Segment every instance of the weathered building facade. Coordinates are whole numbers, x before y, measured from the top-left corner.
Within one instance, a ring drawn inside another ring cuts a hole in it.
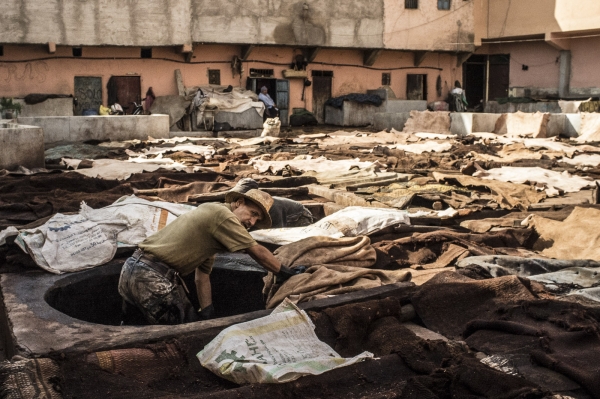
[[[286,79],[283,73],[299,53],[307,58],[307,76],[314,84],[305,88],[303,79],[288,79],[289,110],[297,107],[315,111],[328,98],[389,85],[398,98],[424,99],[430,102],[445,99],[455,80],[462,80],[461,62],[475,49],[474,0],[330,0],[326,1],[270,0],[225,0],[217,2],[205,0],[51,0],[0,0],[3,12],[0,16],[0,96],[21,97],[31,93],[73,94],[79,101],[78,111],[115,99],[115,91],[139,100],[150,86],[157,95],[178,94],[174,71],[180,69],[186,87],[212,83],[249,87]],[[407,87],[407,82],[417,82],[421,87]],[[249,86],[248,78],[256,80]]]
[[[600,2],[593,0],[532,0],[522,1],[500,0],[476,0],[474,9],[475,17],[475,44],[478,48],[475,55],[464,65],[466,89],[472,99],[492,100],[497,97],[553,97],[570,98],[600,95],[600,77],[595,70],[600,61],[600,52],[596,51],[600,44]]]

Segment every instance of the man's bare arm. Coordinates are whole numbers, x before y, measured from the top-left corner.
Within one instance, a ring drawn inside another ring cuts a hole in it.
[[[256,261],[267,270],[277,274],[281,268],[281,264],[278,259],[273,256],[273,255],[268,249],[261,245],[258,244],[246,249],[246,252]]]

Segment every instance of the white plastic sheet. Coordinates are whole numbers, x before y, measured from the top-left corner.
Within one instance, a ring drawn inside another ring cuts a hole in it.
[[[112,259],[118,246],[134,246],[184,213],[194,208],[190,206],[163,202],[151,202],[131,196],[121,198],[108,207],[95,210],[82,203],[80,213],[76,215],[57,214],[39,228],[21,231],[15,241],[23,250],[30,255],[38,266],[50,272],[58,274],[83,270],[104,264]]]
[[[311,225],[303,227],[270,229],[258,230],[251,232],[252,237],[256,240],[262,242],[283,245],[289,244],[305,238],[319,236],[325,236],[334,238],[351,237],[366,235],[393,225],[400,224],[410,224],[410,220],[408,214],[404,211],[398,210],[391,208],[374,208],[354,206],[345,208],[330,215]]]
[[[267,383],[283,383],[293,381],[305,375],[318,375],[334,369],[347,366],[373,357],[372,353],[364,352],[352,358],[343,358],[324,342],[320,341],[314,332],[314,325],[306,313],[286,299],[268,316],[232,326],[224,330],[207,345],[197,356],[202,366],[219,376],[238,384]]]

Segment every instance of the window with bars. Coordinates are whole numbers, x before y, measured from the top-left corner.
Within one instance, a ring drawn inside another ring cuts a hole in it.
[[[441,10],[450,10],[450,1],[452,0],[438,0],[438,9]]]
[[[273,77],[274,73],[274,69],[260,69],[250,68],[250,77]]]
[[[382,73],[382,85],[390,85],[391,83],[391,73]]]
[[[143,58],[152,58],[152,48],[141,48],[140,57]]]
[[[408,9],[418,9],[418,0],[405,0],[405,8]]]
[[[208,73],[209,84],[219,85],[221,84],[220,71],[221,70],[210,70],[209,68]]]

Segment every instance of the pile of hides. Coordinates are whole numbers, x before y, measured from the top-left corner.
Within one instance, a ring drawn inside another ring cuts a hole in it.
[[[524,137],[543,138],[547,137],[546,133],[548,124],[550,117],[549,113],[536,112],[535,114],[518,111],[514,113],[502,114],[496,123],[493,133],[510,136]]]
[[[598,228],[600,224],[600,210],[592,208],[586,208],[576,207],[568,217],[562,222],[549,219],[535,215],[528,219],[529,224],[537,233],[539,237],[533,246],[533,249],[538,251],[545,256],[560,259],[591,259],[596,261],[600,261],[600,232]]]
[[[438,274],[422,287],[411,299],[416,311],[427,328],[437,331],[449,338],[464,339],[471,349],[490,355],[502,356],[514,369],[514,373],[552,390],[563,391],[576,389],[579,385],[584,388],[595,398],[600,398],[600,370],[596,361],[600,356],[600,314],[596,308],[588,308],[578,304],[560,301],[539,300],[530,288],[530,283],[515,276],[508,276],[485,280],[474,280],[452,272]],[[560,379],[556,372],[568,377]]]
[[[403,133],[433,133],[447,135],[452,135],[450,130],[451,124],[450,112],[436,111],[437,112],[425,111],[410,111],[410,117],[404,126]]]
[[[292,277],[283,284],[279,285],[271,272],[265,278],[265,286],[263,292],[267,299],[267,309],[274,308],[286,298],[295,303],[299,303],[326,297],[330,295],[336,295],[410,280],[411,276],[410,272],[404,271],[390,271],[371,269],[376,260],[376,254],[367,236],[335,239],[327,237],[312,237],[279,248],[273,253],[282,263],[290,267],[303,265],[307,267],[306,273]]]
[[[581,113],[581,134],[574,140],[581,143],[586,142],[600,142],[600,114],[594,113]]]
[[[354,93],[349,94],[333,98],[327,100],[325,104],[336,108],[342,108],[344,101],[353,101],[358,103],[367,104],[379,107],[383,103],[383,99],[377,95],[366,94]]]
[[[393,240],[383,240],[373,244],[377,254],[376,268],[392,270],[411,268],[414,282],[419,284],[425,281],[442,268],[450,267],[468,256],[498,255],[503,254],[520,256],[529,252],[523,249],[531,235],[531,230],[523,229],[504,229],[504,230],[480,234],[459,233],[449,230],[443,230],[425,233],[414,233],[410,236]]]
[[[493,195],[496,202],[504,209],[509,209],[518,208],[526,211],[529,205],[538,203],[546,197],[545,193],[537,191],[529,186],[493,180],[486,180],[470,176],[455,174],[457,175],[433,172],[433,177],[439,182],[446,182],[450,183],[457,182],[464,187],[483,187],[489,189]]]

